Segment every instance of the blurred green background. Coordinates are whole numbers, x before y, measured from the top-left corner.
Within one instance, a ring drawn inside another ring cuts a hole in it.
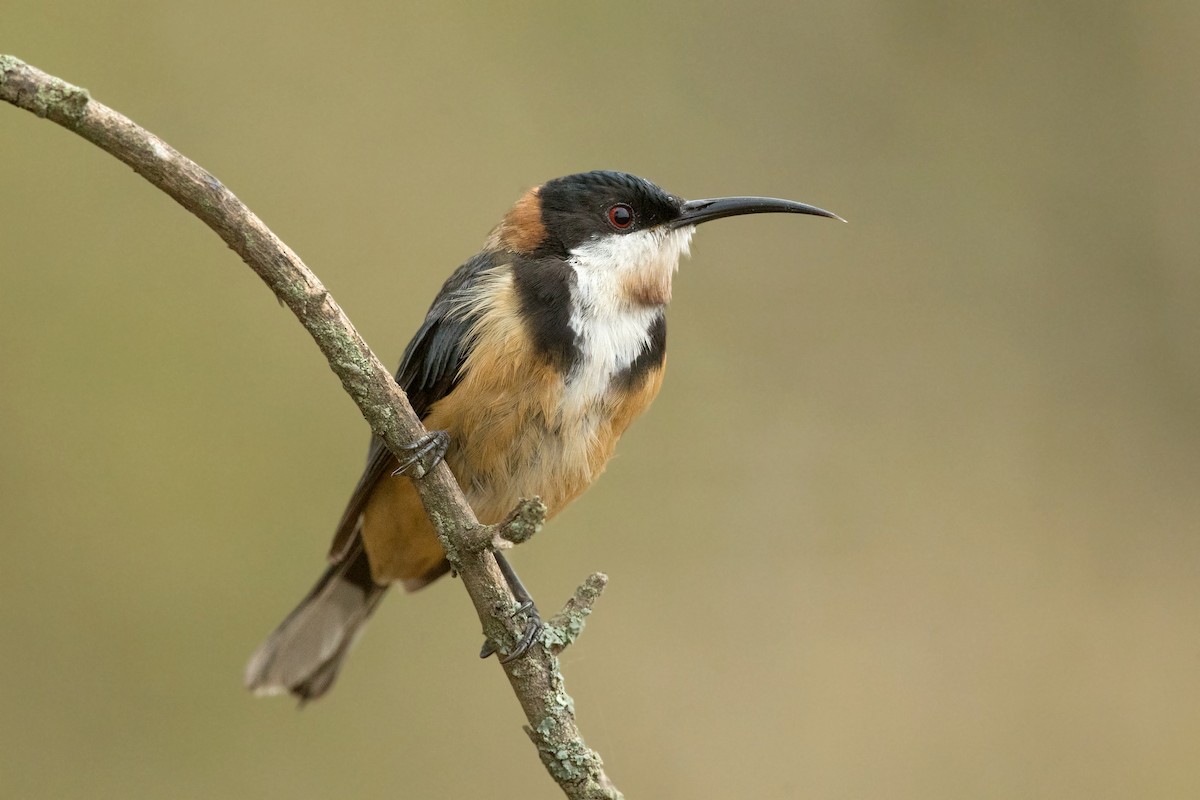
[[[544,609],[554,610],[588,572],[601,568],[613,579],[583,639],[562,659],[583,730],[630,798],[1101,798],[1200,797],[1200,157],[1200,4],[1024,3],[966,5],[932,2],[601,4],[54,3],[7,0],[0,48],[90,90],[204,165],[241,196],[321,276],[383,360],[394,365],[437,289],[527,186],[583,168],[628,169],[686,197],[764,193],[817,203],[849,218],[848,227],[810,218],[750,217],[702,228],[675,284],[667,384],[655,407],[630,431],[603,481],[514,557]],[[62,129],[9,106],[0,108],[0,579],[0,796],[16,798],[559,797],[519,727],[523,719],[499,668],[475,658],[479,625],[455,580],[386,602],[328,698],[298,713],[290,701],[253,699],[240,688],[244,659],[310,586],[363,457],[367,428],[303,331],[216,236],[114,159]]]

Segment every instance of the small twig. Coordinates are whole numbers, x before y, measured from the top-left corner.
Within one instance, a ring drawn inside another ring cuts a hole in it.
[[[129,119],[89,97],[88,92],[28,65],[14,57],[0,54],[0,98],[73,131],[124,162],[214,230],[252,268],[307,329],[371,427],[395,455],[426,432],[390,372],[377,359],[321,282],[237,197],[208,172]],[[475,606],[488,638],[496,641],[517,635],[511,614],[500,612],[513,607],[514,599],[488,550],[496,542],[515,543],[531,536],[544,517],[526,500],[498,532],[479,523],[444,462],[416,484],[426,509]],[[583,744],[553,651],[559,644],[531,648],[529,655],[503,666],[531,727],[527,728],[546,767],[568,797],[593,800],[621,797],[603,770],[599,756]],[[472,538],[482,531],[489,545],[480,547]],[[579,626],[590,601],[579,601]]]
[[[547,506],[540,498],[536,497],[530,499],[522,499],[507,519],[499,525],[495,535],[502,542],[508,543],[500,547],[509,547],[513,545],[525,543],[543,527],[548,511]]]
[[[467,554],[477,554],[484,551],[510,550],[514,545],[524,543],[541,530],[549,510],[539,497],[530,498],[522,498],[505,520],[495,525],[479,525],[463,532],[454,540],[443,538],[442,544],[452,565],[457,567],[457,561]]]
[[[577,639],[582,632],[585,620],[607,584],[608,578],[605,573],[593,573],[576,590],[574,594],[560,612],[547,621],[542,634],[543,645],[554,655],[558,654]]]

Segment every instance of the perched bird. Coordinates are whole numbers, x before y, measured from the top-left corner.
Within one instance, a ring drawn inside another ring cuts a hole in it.
[[[245,685],[261,695],[290,692],[305,701],[328,691],[356,634],[394,581],[413,592],[445,574],[450,568],[410,477],[400,473],[419,456],[444,457],[481,523],[500,523],[522,497],[541,497],[552,517],[586,489],[604,469],[622,433],[657,395],[663,377],[666,337],[665,309],[671,297],[672,277],[699,223],[741,214],[785,212],[841,218],[811,205],[771,198],[738,197],[685,201],[641,178],[620,172],[594,171],[558,178],[526,192],[492,231],[482,250],[449,277],[406,350],[395,378],[432,435],[414,445],[414,458],[401,465],[376,436],[370,444],[366,467],[337,526],[327,568],[312,590],[254,654],[246,669]],[[539,623],[529,598],[508,563],[497,553],[499,565],[533,619],[512,658],[527,647]]]

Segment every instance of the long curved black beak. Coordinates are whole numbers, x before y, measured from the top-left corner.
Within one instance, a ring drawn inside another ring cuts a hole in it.
[[[738,215],[762,213],[795,213],[821,216],[845,222],[841,217],[831,212],[808,204],[782,199],[763,197],[726,197],[720,198],[694,200],[683,203],[680,216],[669,223],[669,227],[676,228],[691,226],[712,220]]]

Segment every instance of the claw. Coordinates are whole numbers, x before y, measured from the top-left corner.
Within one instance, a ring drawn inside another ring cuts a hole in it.
[[[532,600],[524,600],[512,614],[513,618],[524,615],[528,615],[529,621],[512,650],[500,658],[500,663],[506,664],[524,655],[538,638],[544,629],[544,624],[537,609]],[[480,658],[485,659],[498,651],[498,647],[489,639],[484,642],[480,652]]]
[[[530,619],[520,638],[511,652],[500,658],[500,663],[507,664],[523,656],[538,638],[544,628],[544,624],[539,616],[535,607],[530,604]]]
[[[526,654],[531,646],[538,638],[545,626],[531,596],[507,560],[498,552],[493,552],[494,556],[500,569],[519,604],[510,617],[527,616],[529,621],[515,645],[512,651],[500,658],[502,664],[508,663]],[[480,653],[480,658],[486,658],[498,651],[498,647],[490,639],[485,641]]]
[[[450,438],[448,432],[444,430],[435,430],[427,433],[405,448],[405,453],[412,453],[407,458],[400,462],[391,475],[395,476],[406,474],[413,478],[422,478],[434,469],[443,459],[450,443]]]

